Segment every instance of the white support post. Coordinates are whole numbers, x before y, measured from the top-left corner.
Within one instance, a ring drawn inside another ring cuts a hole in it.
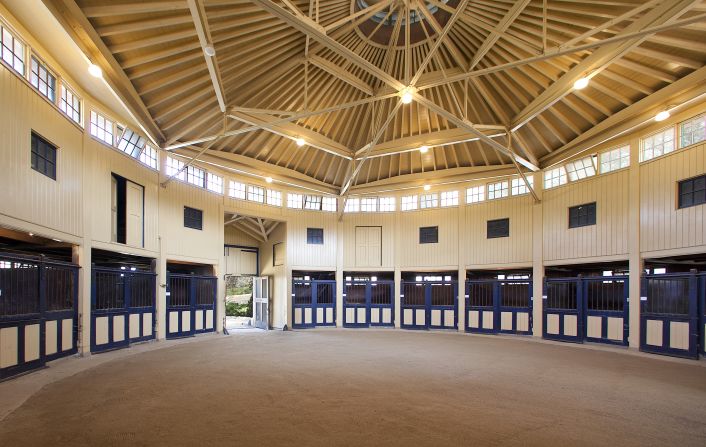
[[[162,238],[160,235],[158,238],[159,248],[159,256],[157,260],[157,267],[156,271],[157,275],[156,315],[157,326],[156,331],[156,340],[164,340],[166,337],[166,320],[167,316],[166,311],[167,296],[166,298],[167,274],[166,252]]]
[[[457,314],[458,318],[457,323],[459,332],[464,332],[466,315],[465,306],[466,300],[465,295],[466,289],[465,285],[466,279],[466,251],[463,249],[467,246],[466,227],[466,207],[459,205],[458,212],[458,226],[457,230],[458,246],[457,248],[458,252],[458,289],[457,294],[458,298],[457,309]]]
[[[541,201],[543,192],[543,179],[540,173],[535,175],[535,187],[535,191],[539,197],[540,201],[533,204],[532,213],[532,235],[533,257],[532,261],[533,269],[532,275],[533,283],[533,290],[532,294],[533,300],[533,336],[542,338],[543,322],[542,317],[544,301],[543,298],[544,269],[543,256],[543,206]]]
[[[640,251],[640,166],[638,162],[639,158],[639,139],[635,138],[630,141],[630,157],[628,197],[629,197],[628,214],[629,286],[629,349],[639,349],[640,341],[640,306],[641,300],[640,280],[643,270],[644,263]]]
[[[91,248],[90,239],[84,238],[82,245],[72,247],[72,262],[79,265],[78,297],[79,321],[78,348],[79,355],[86,355],[90,354],[91,313]]]
[[[394,287],[395,293],[394,297],[395,315],[395,319],[394,324],[395,328],[400,329],[402,320],[401,309],[401,272],[400,268],[396,264],[394,274]]]
[[[344,316],[343,299],[343,285],[344,281],[343,268],[343,245],[344,224],[341,220],[337,220],[336,227],[336,243],[337,247],[335,281],[336,279],[336,326],[339,328],[343,327]],[[343,201],[339,199],[337,205],[339,209],[343,209]]]

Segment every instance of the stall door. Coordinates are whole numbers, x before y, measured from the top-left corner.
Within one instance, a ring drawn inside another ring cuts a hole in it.
[[[543,337],[547,339],[582,343],[584,338],[583,333],[583,320],[582,289],[577,278],[547,278],[545,282],[545,288],[543,316]]]
[[[255,277],[253,280],[253,323],[255,327],[266,330],[270,327],[269,318],[270,296],[269,277]]]
[[[144,187],[126,180],[126,243],[132,246],[143,247],[143,235]]]
[[[698,310],[699,276],[695,272],[691,273],[648,275],[644,277],[642,283],[640,325],[640,350],[647,352],[689,358],[698,358],[698,326],[699,314]]]

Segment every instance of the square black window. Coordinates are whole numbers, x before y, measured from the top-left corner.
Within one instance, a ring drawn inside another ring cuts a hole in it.
[[[322,228],[307,228],[307,244],[323,245],[324,241],[323,230]]]
[[[422,244],[434,243],[438,243],[438,226],[431,227],[419,227],[419,243]]]
[[[594,225],[596,224],[596,202],[574,206],[569,208],[569,228],[575,228]]]
[[[703,176],[695,177],[690,179],[679,181],[678,188],[678,208],[685,208],[706,203],[706,175],[701,175]]]
[[[184,206],[184,227],[200,230],[202,230],[203,222],[203,212],[204,211]]]
[[[487,221],[487,238],[489,239],[494,238],[509,237],[509,218],[500,219],[492,220]]]
[[[56,180],[56,158],[57,148],[53,145],[32,131],[31,136],[31,165],[32,169],[52,179]]]

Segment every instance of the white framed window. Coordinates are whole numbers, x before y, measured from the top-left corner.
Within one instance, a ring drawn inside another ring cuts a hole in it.
[[[380,197],[379,200],[379,211],[382,212],[391,212],[395,211],[395,205],[396,201],[395,197]]]
[[[266,201],[268,205],[276,206],[281,207],[282,205],[282,193],[279,191],[267,189],[266,194]]]
[[[438,207],[438,195],[435,193],[424,194],[420,195],[420,209],[433,208]]]
[[[675,147],[675,128],[672,126],[661,131],[643,138],[641,142],[640,161],[647,161],[674,151]]]
[[[22,76],[24,76],[25,45],[11,32],[3,25],[1,27],[0,40],[1,42],[0,49],[2,60],[6,63]]]
[[[135,158],[138,158],[142,150],[146,144],[146,140],[129,128],[125,128],[118,142],[118,149]]]
[[[600,173],[606,173],[628,167],[630,163],[630,145],[624,145],[626,146],[619,147],[600,154]]]
[[[506,197],[509,195],[508,181],[502,181],[498,182],[487,184],[488,192],[488,198],[489,200],[501,198]]]
[[[77,96],[71,89],[64,85],[62,80],[61,91],[61,98],[59,102],[59,107],[62,112],[79,125],[81,124],[81,105],[80,100]]]
[[[575,181],[592,176],[596,175],[596,169],[594,161],[594,157],[590,156],[584,158],[573,161],[566,164],[566,169],[570,181]]]
[[[459,191],[445,191],[441,193],[441,206],[444,207],[457,206],[459,203]]]
[[[529,193],[529,189],[527,185],[522,177],[520,177],[511,179],[511,195],[521,195]],[[531,174],[526,177],[530,187],[534,186],[533,182],[534,178]]]
[[[242,183],[231,180],[229,183],[229,189],[228,193],[229,197],[237,199],[246,200],[246,184]]]
[[[359,212],[360,210],[360,199],[358,198],[348,198],[345,203],[344,212],[349,213],[355,212]]]
[[[144,164],[154,169],[158,169],[157,150],[153,147],[147,144],[140,155],[139,160]]]
[[[171,177],[172,176],[179,180],[186,181],[186,173],[183,169],[185,163],[180,160],[176,159],[172,157],[167,157],[166,164],[166,174]]]
[[[55,103],[56,97],[56,78],[43,62],[42,62],[33,55],[31,57],[30,84],[53,103]]]
[[[324,211],[332,212],[336,212],[337,210],[337,199],[334,197],[324,197],[323,196],[322,201],[321,209]]]
[[[467,204],[480,202],[485,200],[485,186],[475,186],[467,189],[466,192],[466,200]]]
[[[549,170],[544,172],[544,188],[548,189],[562,185],[567,184],[567,177],[565,168],[562,166]]]
[[[305,195],[304,198],[304,209],[311,210],[321,210],[322,197],[318,196],[310,195]]]
[[[683,148],[702,141],[706,140],[706,114],[705,114],[680,123],[679,132],[679,148]]]
[[[260,203],[264,203],[265,199],[265,189],[261,187],[252,185],[247,185],[247,200],[256,202]]]
[[[186,182],[201,187],[205,187],[205,171],[192,165],[186,167]]]
[[[92,110],[90,116],[90,123],[89,130],[91,135],[101,141],[111,146],[115,145],[113,136],[114,130],[114,122],[106,118],[102,115]]]
[[[287,204],[288,208],[296,208],[301,209],[303,206],[303,196],[300,194],[296,194],[288,193],[287,196]]]
[[[416,210],[418,207],[418,196],[416,195],[412,195],[410,196],[403,196],[401,199],[401,210],[404,211]]]
[[[361,212],[377,212],[377,197],[364,197],[362,198],[361,199],[361,203],[360,208]]]
[[[209,191],[215,192],[219,194],[223,194],[223,178],[208,171],[207,176],[207,181],[206,186]]]

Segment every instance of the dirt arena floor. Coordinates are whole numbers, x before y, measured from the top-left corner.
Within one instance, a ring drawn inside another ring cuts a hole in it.
[[[521,338],[476,336],[453,333],[425,333],[397,330],[316,330],[293,332],[249,332],[211,336],[189,342],[158,342],[152,350],[95,355],[103,361],[45,385],[0,421],[0,446],[209,446],[276,445],[321,446],[345,445],[428,446],[456,445],[523,446],[611,445],[632,446],[706,446],[706,368],[704,364],[608,350],[533,341]],[[29,375],[0,384],[0,401],[3,393],[36,379]],[[61,362],[87,362],[91,359],[68,359]]]

